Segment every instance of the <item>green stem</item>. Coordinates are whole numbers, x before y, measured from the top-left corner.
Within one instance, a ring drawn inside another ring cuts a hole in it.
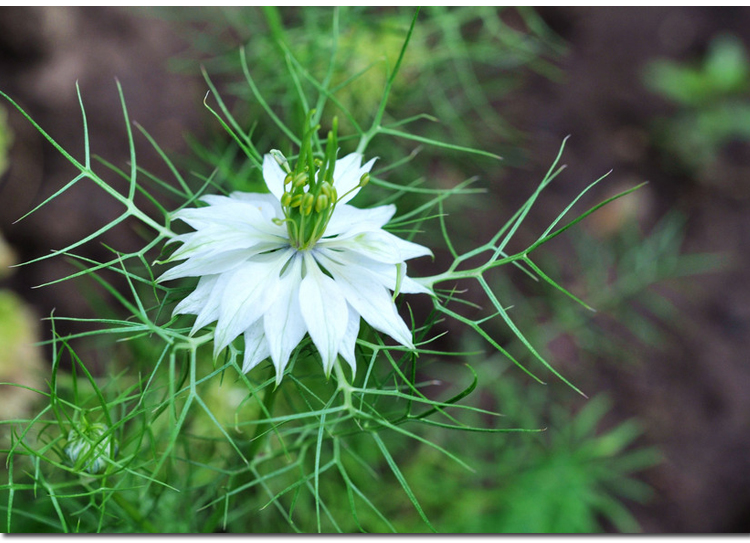
[[[273,6],[263,6],[262,9],[264,15],[272,37],[282,56],[285,54],[284,47],[286,44],[285,34],[281,16],[277,7]]]
[[[353,388],[347,380],[339,358],[337,356],[334,366],[336,374],[338,390],[342,391],[344,395],[344,404],[347,409],[351,411],[355,409],[352,402],[352,394]]]
[[[361,135],[359,143],[356,152],[360,154],[363,154],[370,141],[381,131],[381,124],[385,111],[391,89],[401,66],[408,45],[411,39],[416,23],[420,8],[417,8],[412,19],[411,25],[406,36],[399,55],[393,70],[389,75],[385,86],[384,94],[372,124],[369,130]]]
[[[168,238],[175,237],[175,233],[171,231],[171,229],[160,224],[155,221],[138,208],[130,201],[124,205],[126,205],[131,215],[135,217],[143,223],[157,231],[162,236]]]
[[[270,426],[270,423],[262,423],[257,426],[252,442],[251,442],[247,457],[251,462],[254,457],[265,440],[265,435]],[[269,391],[271,384],[266,389],[263,400],[263,412],[267,419],[271,417],[273,406],[278,388],[278,385],[274,385]]]

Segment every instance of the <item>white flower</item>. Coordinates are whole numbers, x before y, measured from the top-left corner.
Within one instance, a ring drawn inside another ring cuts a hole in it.
[[[270,194],[233,192],[230,196],[206,196],[201,199],[209,206],[178,211],[174,216],[196,230],[176,237],[182,244],[169,260],[186,260],[160,276],[160,282],[183,277],[201,277],[195,290],[178,304],[173,313],[197,315],[192,333],[215,321],[214,356],[243,333],[245,342],[243,369],[245,373],[270,356],[279,383],[293,350],[308,333],[320,354],[325,372],[329,375],[338,355],[355,370],[355,343],[362,318],[374,328],[413,350],[411,331],[398,314],[391,291],[407,293],[430,293],[428,289],[406,276],[406,260],[432,254],[428,248],[401,239],[381,229],[396,214],[394,204],[361,210],[347,204],[367,181],[374,159],[361,166],[362,156],[354,153],[337,160],[315,161],[315,175],[309,177],[310,166],[293,171],[277,151],[264,157],[263,175]]]

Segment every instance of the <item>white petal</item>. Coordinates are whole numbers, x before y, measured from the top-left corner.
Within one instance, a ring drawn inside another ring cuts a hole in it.
[[[320,253],[342,266],[357,270],[361,274],[366,276],[371,280],[379,283],[392,291],[396,291],[397,280],[400,275],[399,292],[409,294],[417,293],[432,294],[430,290],[406,275],[407,266],[405,262],[399,265],[387,264],[373,260],[359,253],[342,250],[333,243],[327,244],[319,243],[315,249],[316,253]]]
[[[262,322],[258,320],[244,331],[245,346],[242,370],[243,373],[247,373],[270,355],[268,344],[265,336]]]
[[[236,203],[233,199],[228,196],[224,195],[212,194],[201,196],[199,200],[209,204],[209,206],[218,206],[231,204]],[[201,207],[196,208],[186,208],[189,209],[205,209]]]
[[[344,178],[354,175],[360,168],[363,157],[360,153],[353,152],[337,160],[336,159],[334,171],[334,183],[343,182]]]
[[[267,234],[277,236],[286,236],[286,229],[282,226],[278,225],[265,218],[258,206],[245,202],[230,199],[226,197],[218,197],[225,198],[230,202],[219,205],[210,205],[206,207],[181,209],[173,214],[173,219],[185,222],[197,230],[221,227],[225,228],[244,229],[250,232]]]
[[[348,319],[347,328],[344,336],[339,347],[339,353],[344,360],[348,363],[351,368],[353,377],[356,373],[356,363],[355,350],[356,340],[359,334],[360,322],[360,316],[354,309],[349,306],[348,311],[349,315]]]
[[[263,251],[271,250],[276,244],[264,245],[251,249],[227,252],[214,255],[206,254],[192,257],[181,264],[170,269],[160,276],[158,281],[165,281],[185,277],[200,277],[213,274],[218,274],[227,272],[240,265],[251,257]]]
[[[347,192],[355,188],[360,183],[360,178],[356,176],[359,170],[363,156],[357,153],[351,153],[340,159],[336,160],[334,170],[333,183],[340,198],[343,198]],[[356,191],[350,196],[353,197],[356,193]],[[344,202],[340,200],[341,203],[346,203]]]
[[[406,275],[407,269],[407,263],[403,263],[399,265],[398,264],[396,272],[398,276],[399,293],[410,294],[415,294],[420,293],[434,295],[434,294],[430,289]],[[395,285],[386,284],[386,287],[395,292],[396,290]]]
[[[191,314],[198,315],[202,309],[206,307],[210,296],[215,285],[219,277],[218,275],[202,276],[194,291],[178,303],[173,311],[173,315],[182,314]]]
[[[411,337],[411,332],[399,315],[388,290],[378,282],[371,279],[365,272],[364,268],[343,266],[319,252],[317,256],[322,266],[328,270],[335,279],[335,283],[346,298],[347,302],[374,328],[388,335],[403,345],[411,349],[414,348]]]
[[[203,307],[198,313],[195,321],[190,333],[192,335],[208,324],[215,321],[219,318],[219,312],[222,298],[229,278],[228,274],[215,275],[216,280],[212,287]]]
[[[344,235],[322,242],[332,249],[339,249],[349,252],[354,252],[362,254],[376,261],[388,264],[397,264],[413,258],[422,256],[433,255],[429,248],[402,239],[383,230],[375,230],[361,233],[351,237]]]
[[[255,249],[259,252],[265,252],[277,248],[287,246],[289,242],[286,236],[263,233],[248,226],[240,227],[220,226],[204,227],[197,231],[178,236],[183,244],[169,257],[168,262],[189,258],[213,257],[220,254],[237,250]]]
[[[218,321],[215,334],[214,354],[216,355],[240,334],[262,316],[272,302],[279,284],[279,273],[293,252],[289,249],[256,256],[235,270],[226,274],[229,278],[222,295]]]
[[[264,193],[253,193],[238,191],[234,191],[229,196],[217,195],[205,195],[199,199],[213,206],[220,206],[240,203],[254,206],[259,210],[265,219],[270,220],[277,217],[283,217],[283,213],[278,199],[274,194]]]
[[[330,374],[342,340],[346,332],[348,320],[348,313],[346,301],[336,282],[322,272],[309,252],[304,252],[305,272],[306,274],[300,285],[299,299],[300,309],[308,330],[310,337],[321,355],[325,372]]]
[[[325,238],[338,235],[346,235],[351,236],[361,232],[380,229],[392,218],[396,211],[396,206],[392,204],[368,209],[361,209],[348,205],[342,205],[337,205],[326,229]]]
[[[299,296],[301,278],[302,258],[298,252],[292,258],[279,283],[277,296],[264,315],[263,324],[271,358],[276,369],[277,383],[280,383],[291,353],[303,338],[307,330],[305,322],[300,311]]]
[[[270,192],[279,200],[280,200],[284,192],[284,181],[286,174],[276,161],[271,154],[265,154],[263,162],[263,177]]]
[[[215,194],[208,194],[200,197],[199,200],[209,204],[211,206],[223,205],[227,204],[232,203],[232,199],[225,195]],[[185,208],[188,209],[204,209],[201,207],[197,208]]]
[[[274,218],[283,218],[284,216],[279,200],[275,194],[257,193],[250,193],[237,191],[230,194],[230,198],[240,201],[249,203],[259,209],[264,218],[270,221]]]
[[[217,320],[221,298],[223,293],[223,287],[226,283],[226,276],[222,275],[213,275],[211,276],[205,276],[200,279],[196,288],[192,293],[181,301],[174,309],[173,315],[180,314],[196,314],[196,319],[190,333],[192,335],[211,322]]]
[[[339,196],[339,203],[344,204],[356,196],[360,189],[358,187],[362,175],[369,172],[377,158],[373,158],[361,167],[362,154],[352,153],[336,161],[334,172],[334,185]]]

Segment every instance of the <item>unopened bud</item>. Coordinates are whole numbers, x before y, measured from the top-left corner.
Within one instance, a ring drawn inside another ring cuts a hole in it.
[[[290,202],[289,207],[293,207],[292,208],[300,206],[305,195],[306,194],[298,194],[293,197]]]
[[[361,176],[359,186],[362,187],[366,186],[369,182],[370,181],[370,177],[369,173],[365,173]]]
[[[285,192],[282,196],[280,200],[281,205],[284,207],[289,207],[292,200],[292,194],[288,192]]]
[[[84,420],[81,428],[70,430],[68,437],[68,443],[64,450],[65,453],[76,468],[81,469],[90,474],[97,474],[103,472],[107,465],[106,459],[113,459],[118,451],[118,446],[112,434],[103,437],[108,431],[107,425],[100,423],[90,424]]]

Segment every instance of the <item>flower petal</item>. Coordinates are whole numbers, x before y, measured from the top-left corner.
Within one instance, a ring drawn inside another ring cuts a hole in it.
[[[263,177],[270,192],[279,200],[280,200],[284,192],[284,181],[286,174],[279,164],[276,161],[271,154],[265,154],[263,162]]]
[[[413,258],[423,256],[432,255],[431,250],[421,245],[401,239],[383,230],[373,230],[348,237],[346,232],[335,239],[323,241],[329,248],[359,253],[376,261],[388,264],[397,264]]]
[[[195,314],[197,317],[191,330],[190,335],[194,334],[206,325],[218,319],[219,308],[224,286],[227,281],[227,275],[213,275],[201,277],[195,290],[178,304],[173,311],[173,315],[182,314]]]
[[[399,293],[413,294],[417,293],[432,294],[431,290],[406,275],[407,263],[390,264],[375,261],[362,254],[342,249],[332,244],[318,244],[315,250],[316,254],[320,253],[342,266],[352,269],[357,269],[360,274],[367,275],[371,280],[379,283],[394,292],[400,277]]]
[[[361,232],[376,230],[381,228],[390,221],[396,211],[396,206],[392,204],[368,209],[361,209],[348,205],[343,205],[339,204],[336,207],[326,229],[324,240],[333,236],[342,235],[346,235],[351,236]]]
[[[359,183],[360,179],[356,175],[359,170],[363,156],[355,152],[336,160],[334,170],[333,183],[338,193],[339,197],[343,197],[347,192],[355,188]]]
[[[178,303],[173,311],[173,315],[182,314],[199,314],[201,310],[205,308],[214,287],[220,275],[210,275],[201,277],[194,291]]]
[[[181,220],[197,230],[209,228],[219,228],[242,229],[256,235],[260,233],[277,236],[285,237],[286,229],[265,218],[259,207],[255,205],[226,197],[216,197],[224,199],[225,203],[218,205],[211,205],[199,208],[188,208],[179,210],[173,214],[173,220]]]
[[[268,344],[264,332],[263,324],[260,319],[244,331],[245,346],[242,370],[243,373],[247,373],[270,355]]]
[[[346,331],[339,347],[339,353],[344,360],[348,363],[351,368],[353,377],[356,373],[356,363],[355,350],[356,340],[358,336],[360,325],[360,315],[350,306],[348,306],[348,312],[349,316]]]
[[[211,254],[207,252],[196,257],[189,258],[184,262],[168,270],[158,278],[159,281],[165,281],[185,277],[199,277],[214,274],[220,274],[230,271],[257,254],[277,248],[277,244],[270,244],[260,245],[251,249],[247,249],[238,251],[229,251],[217,254]]]
[[[411,294],[418,294],[416,293],[428,294],[434,297],[434,292],[423,284],[416,281],[406,275],[407,269],[407,263],[403,263],[396,266],[397,280],[397,284],[392,287],[386,283],[386,287],[395,292],[396,290],[395,286],[398,286],[398,293]]]
[[[262,317],[275,297],[279,283],[279,273],[294,251],[290,249],[262,255],[253,258],[237,269],[228,273],[228,281],[222,294],[220,309],[215,333],[214,352],[215,356],[241,333],[257,320]]]
[[[291,353],[303,338],[307,330],[305,322],[300,311],[299,294],[301,278],[302,258],[297,252],[292,258],[278,285],[277,296],[264,315],[263,324],[271,358],[276,369],[277,383],[280,383]]]
[[[255,193],[249,193],[237,191],[230,194],[230,198],[239,201],[248,203],[258,208],[265,219],[269,221],[275,218],[283,218],[284,216],[279,200],[275,194]]]
[[[335,279],[335,283],[346,298],[347,302],[374,328],[388,335],[406,347],[414,349],[411,337],[411,332],[396,310],[390,294],[386,288],[363,272],[364,268],[343,266],[321,253],[317,253],[316,257]]]
[[[259,252],[269,251],[271,247],[278,248],[290,245],[288,239],[283,236],[264,233],[245,225],[240,227],[226,226],[205,227],[200,230],[178,236],[176,240],[184,243],[168,258],[167,262],[189,258],[209,258],[222,253],[239,250],[259,248]]]
[[[247,205],[251,205],[259,210],[264,218],[269,221],[275,218],[283,218],[283,212],[279,200],[274,194],[266,193],[251,193],[236,191],[227,196],[219,195],[206,195],[200,198],[201,201],[205,202],[214,207],[219,206],[240,204]]]
[[[321,355],[326,374],[330,374],[343,338],[346,332],[348,321],[348,311],[346,301],[336,282],[321,271],[315,260],[309,252],[304,252],[305,275],[300,284],[299,297],[300,310],[310,336],[313,342]]]
[[[361,167],[362,155],[357,153],[352,153],[336,161],[334,172],[334,185],[339,196],[338,204],[344,204],[356,196],[360,189],[358,186],[360,182],[362,175],[369,172],[377,158],[372,159]]]

